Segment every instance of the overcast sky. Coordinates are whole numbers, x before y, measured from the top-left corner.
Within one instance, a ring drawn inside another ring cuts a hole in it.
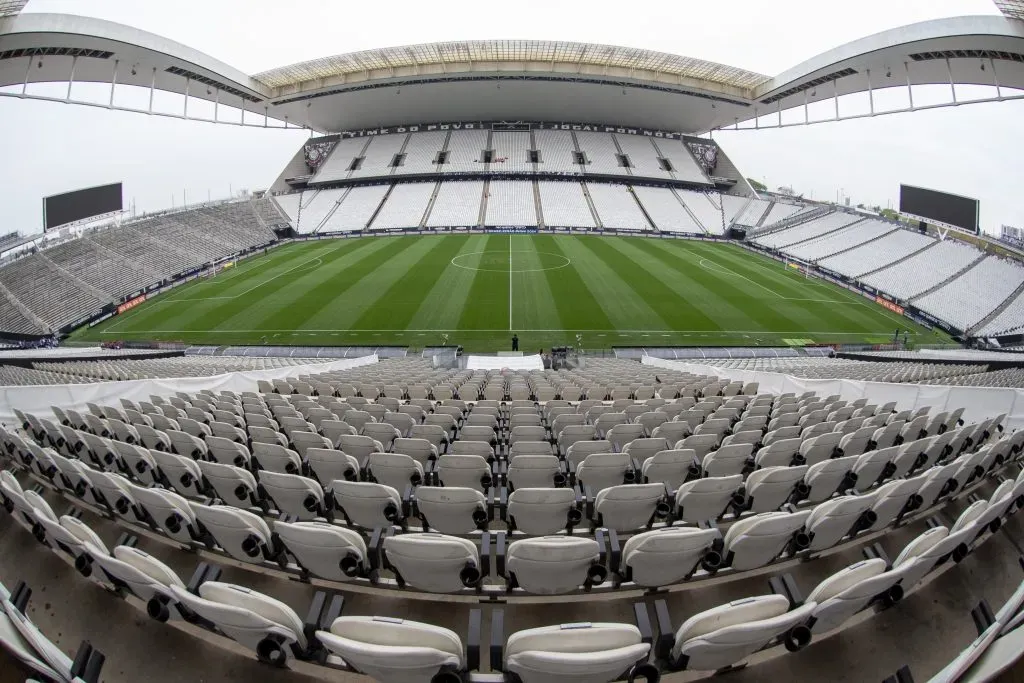
[[[444,4],[398,0],[382,3],[323,0],[30,0],[25,11],[82,14],[122,23],[176,40],[250,73],[308,59],[369,48],[445,40],[501,38],[574,40],[652,49],[706,59],[773,75],[840,44],[889,28],[940,17],[998,13],[991,0],[801,0],[702,2],[691,0],[634,0],[628,3],[519,0],[514,3]],[[267,188],[308,134],[301,131],[250,129],[0,97],[0,120],[3,124],[0,182],[3,188],[2,228],[33,232],[41,230],[41,197],[66,190],[124,180],[126,200],[143,212],[199,199],[223,197],[240,188]],[[772,130],[715,133],[717,139],[741,171],[774,187],[786,185],[817,199],[834,199],[840,189],[856,203],[888,205],[896,203],[900,181],[980,198],[983,228],[995,233],[1003,222],[1024,228],[1024,205],[1019,196],[1024,167],[1024,100]],[[881,98],[882,107],[905,106],[904,100]]]

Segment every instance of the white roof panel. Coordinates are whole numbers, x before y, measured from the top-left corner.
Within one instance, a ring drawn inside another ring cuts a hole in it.
[[[305,82],[379,70],[486,62],[540,62],[554,64],[570,64],[629,69],[705,81],[737,88],[749,88],[768,80],[767,76],[737,68],[693,58],[634,48],[560,41],[514,40],[483,40],[434,43],[374,49],[322,58],[274,69],[255,75],[255,79],[270,87],[293,86]]]

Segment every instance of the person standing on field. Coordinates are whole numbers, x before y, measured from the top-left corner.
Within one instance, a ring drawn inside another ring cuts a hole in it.
[[[519,339],[517,334],[513,334],[512,341],[512,351],[518,351],[519,349]]]

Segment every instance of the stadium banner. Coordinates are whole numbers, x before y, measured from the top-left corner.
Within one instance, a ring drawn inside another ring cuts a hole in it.
[[[483,233],[494,234],[537,234],[539,231],[537,227],[527,227],[505,226],[503,227],[489,227],[484,229]]]
[[[147,300],[147,295],[143,294],[121,304],[117,308],[117,313],[120,314],[125,312],[133,308]]]
[[[378,356],[374,355],[315,364],[297,365],[258,371],[234,372],[205,377],[171,378],[104,382],[81,384],[0,387],[0,421],[15,425],[17,418],[12,409],[40,415],[49,414],[51,405],[58,405],[71,410],[87,413],[89,403],[104,405],[119,405],[119,399],[124,398],[133,401],[148,401],[151,395],[168,395],[178,391],[194,393],[209,389],[215,393],[226,390],[236,392],[257,391],[259,380],[269,381],[302,375],[338,371],[378,363]]]
[[[905,310],[904,308],[880,296],[875,296],[875,302],[889,310],[900,315],[903,315]]]
[[[744,370],[662,359],[646,355],[640,360],[644,365],[704,375],[714,375],[734,381],[758,383],[758,392],[779,394],[789,392],[800,394],[808,391],[823,395],[838,394],[841,400],[851,401],[866,398],[869,403],[881,405],[894,400],[898,410],[915,410],[922,407],[931,407],[931,414],[964,407],[963,419],[965,423],[977,422],[1006,413],[1004,424],[1008,432],[1024,427],[1024,389],[902,384],[840,379],[835,380],[798,378],[780,373]]]
[[[704,145],[717,144],[712,141],[682,133],[602,124],[571,122],[524,122],[512,123],[505,121],[464,121],[460,122],[438,122],[374,128],[341,132],[311,141],[307,146],[314,143],[325,143],[332,140],[420,132],[469,130],[514,130],[523,131],[538,130],[613,133],[621,135],[632,135],[677,140],[692,139]]]

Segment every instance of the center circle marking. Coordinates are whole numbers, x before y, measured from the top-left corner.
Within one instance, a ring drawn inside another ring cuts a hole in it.
[[[537,252],[530,250],[514,250],[510,252],[503,250],[490,250],[486,251],[470,252],[465,254],[461,254],[451,259],[451,265],[466,270],[473,271],[503,273],[509,273],[540,272],[565,268],[571,265],[571,260],[563,255],[547,252]],[[458,262],[469,257],[487,254],[499,254],[506,257],[509,253],[514,254],[525,253],[549,256],[559,259],[565,262],[554,266],[537,268],[515,269],[506,268],[502,269],[485,268],[481,268],[464,265]]]

